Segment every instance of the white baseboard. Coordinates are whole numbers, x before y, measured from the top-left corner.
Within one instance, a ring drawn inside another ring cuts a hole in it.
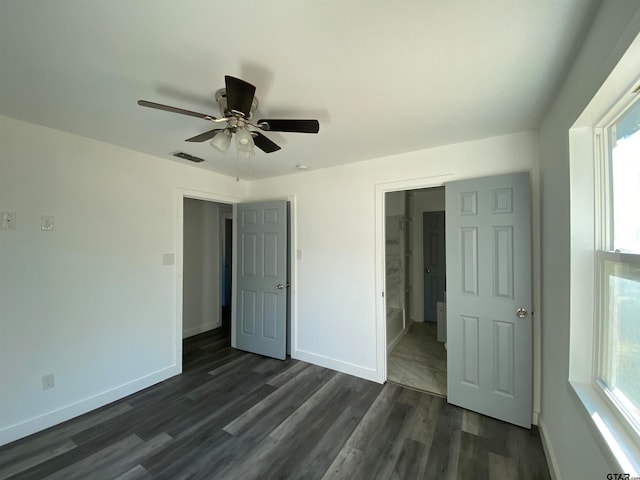
[[[361,378],[379,383],[376,370],[336,359],[317,354],[296,349],[292,353],[291,357],[300,360],[351,375]]]
[[[221,321],[211,322],[199,325],[188,329],[183,331],[183,339],[211,330],[217,328],[221,327]]]
[[[549,441],[549,438],[547,430],[542,418],[538,417],[538,427],[543,448],[547,462],[550,472],[551,478],[554,480],[561,480],[559,469],[555,453]]]
[[[108,404],[149,387],[176,375],[182,373],[176,364],[115,388],[61,408],[13,425],[0,429],[0,445],[6,444],[48,428]]]
[[[408,328],[405,328],[399,332],[393,340],[387,347],[387,354],[389,354],[401,340],[408,330]]]

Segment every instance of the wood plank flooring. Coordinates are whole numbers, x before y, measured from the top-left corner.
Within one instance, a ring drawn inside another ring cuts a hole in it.
[[[0,479],[127,479],[422,479],[550,479],[537,431],[519,428],[447,404],[445,399],[390,384],[381,385],[295,360],[279,361],[230,349],[227,327],[185,340],[183,374],[95,411],[0,448]]]

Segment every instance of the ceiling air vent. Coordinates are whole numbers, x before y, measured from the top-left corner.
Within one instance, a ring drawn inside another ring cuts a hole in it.
[[[176,157],[184,159],[195,163],[199,163],[204,161],[204,159],[182,152],[176,152],[172,154],[172,155]]]

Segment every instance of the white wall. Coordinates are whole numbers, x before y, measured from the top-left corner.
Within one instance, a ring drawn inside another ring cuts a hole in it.
[[[221,326],[221,256],[222,248],[221,235],[220,204],[197,199],[185,198],[183,216],[184,221],[183,238],[183,339]]]
[[[162,253],[176,253],[177,235],[178,188],[244,198],[247,183],[174,162],[0,116],[0,211],[17,212],[17,230],[0,230],[0,444],[43,428],[171,376],[178,372],[175,352],[180,333],[177,329],[176,266],[162,266]],[[54,215],[54,231],[40,231],[40,215]],[[55,373],[55,388],[42,391],[41,376]]]
[[[410,299],[410,312],[412,321],[424,322],[424,277],[423,268],[424,264],[423,239],[423,212],[445,211],[445,193],[444,188],[437,188],[416,190],[410,193],[409,202],[410,216],[412,220],[411,229],[410,247],[412,254],[412,263],[408,267],[410,271],[411,284]]]
[[[609,464],[592,434],[585,411],[571,392],[567,382],[569,376],[570,274],[569,171],[569,129],[640,30],[640,5],[638,1],[620,0],[603,2],[564,84],[554,101],[542,125],[540,133],[542,243],[543,353],[542,414],[540,424],[551,462],[558,478],[568,479],[583,478],[606,478],[607,473],[618,471],[614,465]]]
[[[297,324],[293,341],[292,356],[367,378],[378,380],[376,329],[376,305],[380,294],[376,290],[375,237],[375,184],[452,174],[458,179],[533,169],[535,181],[537,165],[537,133],[525,132],[414,152],[336,167],[252,182],[249,187],[252,198],[281,198],[291,195],[296,197],[296,248],[303,250],[303,259],[296,262],[297,274]],[[534,180],[534,200],[537,193],[537,184]]]

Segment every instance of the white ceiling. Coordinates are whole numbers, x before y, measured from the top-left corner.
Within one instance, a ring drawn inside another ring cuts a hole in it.
[[[320,134],[267,133],[283,150],[267,155],[258,150],[249,165],[243,163],[241,176],[248,179],[294,173],[296,164],[303,163],[315,169],[462,141],[535,129],[554,91],[595,2],[588,0],[271,0],[217,1],[205,0],[0,0],[0,114],[69,132],[183,163],[168,154],[180,150],[206,159],[198,166],[232,176],[236,173],[235,146],[225,155],[206,144],[184,143],[185,139],[215,127],[200,119],[139,107],[135,101],[143,99],[220,116],[212,94],[224,85],[224,74],[235,75],[256,85],[260,105],[254,118],[318,118]]]

